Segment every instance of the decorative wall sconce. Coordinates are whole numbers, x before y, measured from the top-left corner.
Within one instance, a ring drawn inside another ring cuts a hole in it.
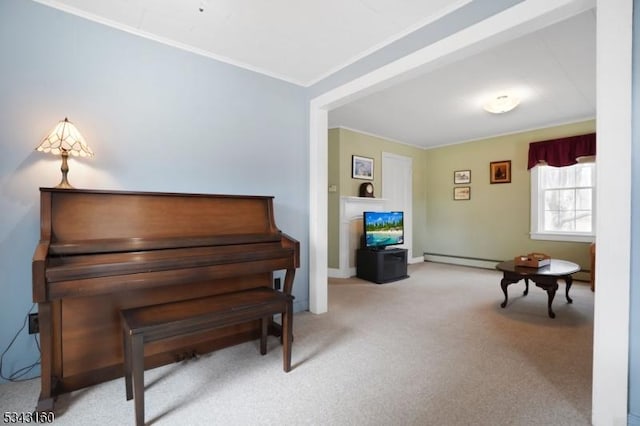
[[[68,183],[67,176],[69,169],[67,159],[70,154],[76,157],[92,157],[95,155],[88,146],[80,133],[74,125],[66,118],[62,121],[60,121],[47,137],[46,136],[35,150],[56,155],[61,155],[62,159],[61,171],[62,173],[62,181],[55,187],[69,189],[74,188]]]

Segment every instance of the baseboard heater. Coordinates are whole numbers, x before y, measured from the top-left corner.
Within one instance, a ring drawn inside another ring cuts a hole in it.
[[[424,257],[425,261],[440,263],[451,264],[489,269],[495,269],[496,265],[504,260],[490,259],[455,255],[436,253],[432,253],[424,252]],[[581,269],[581,270],[573,275],[574,280],[586,281],[590,281],[590,270]]]

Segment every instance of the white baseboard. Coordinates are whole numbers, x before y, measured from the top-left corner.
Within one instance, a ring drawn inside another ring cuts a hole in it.
[[[353,267],[345,270],[333,268],[328,268],[328,270],[327,274],[329,278],[348,278],[356,276],[356,269],[357,268]]]
[[[425,261],[425,257],[423,256],[419,257],[414,257],[408,260],[408,264],[413,264],[422,263]]]
[[[495,269],[497,262],[489,260],[473,259],[449,256],[430,255],[424,254],[424,260],[428,261],[466,266],[476,267],[488,269]]]
[[[425,254],[423,260],[441,263],[482,268],[487,269],[495,269],[495,266],[500,262],[496,261],[479,259],[472,259],[459,257],[449,256],[429,255]],[[574,280],[585,281],[590,281],[590,273],[585,271],[580,271],[573,274]]]
[[[577,272],[572,275],[575,281],[576,280],[581,281],[590,282],[590,273],[585,271],[580,271],[578,272]]]
[[[346,274],[340,269],[334,268],[328,268],[328,270],[327,274],[329,278],[347,278],[349,277],[344,275]]]

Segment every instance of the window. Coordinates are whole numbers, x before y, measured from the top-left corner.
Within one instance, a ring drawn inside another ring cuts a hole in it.
[[[572,166],[562,167],[555,167],[540,165],[531,169],[531,238],[536,239],[590,242],[594,240],[595,232],[595,179],[596,167],[594,163],[579,163]]]

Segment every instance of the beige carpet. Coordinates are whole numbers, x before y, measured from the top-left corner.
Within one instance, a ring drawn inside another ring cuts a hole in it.
[[[382,286],[356,279],[332,280],[329,289],[329,313],[321,315],[302,313],[294,315],[293,371],[287,374],[282,371],[280,349],[275,338],[269,339],[269,353],[261,358],[257,341],[218,351],[187,362],[162,367],[146,372],[146,424],[167,425],[491,425],[590,425],[593,316],[593,295],[586,283],[576,282],[571,291],[574,304],[566,304],[563,283],[554,303],[555,319],[546,317],[546,293],[532,285],[528,297],[522,297],[523,283],[510,286],[510,304],[504,309],[498,307],[503,298],[499,285],[501,275],[496,271],[429,263],[409,266],[411,278]],[[77,391],[61,399],[55,425],[134,424],[133,402],[125,400],[123,379]],[[3,412],[33,410],[39,391],[39,380],[0,385],[0,407]]]

